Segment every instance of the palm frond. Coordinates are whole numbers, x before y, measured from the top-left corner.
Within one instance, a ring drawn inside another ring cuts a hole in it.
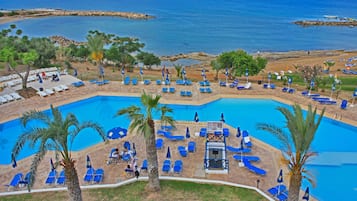
[[[21,124],[25,127],[26,127],[28,122],[32,120],[38,120],[44,122],[45,124],[49,124],[50,120],[50,117],[44,113],[36,110],[30,110],[32,111],[25,112],[20,119]]]
[[[274,125],[267,124],[263,123],[258,123],[257,125],[257,129],[269,132],[270,133],[277,137],[284,145],[290,151],[291,149],[290,144],[289,135],[286,133],[280,128]]]

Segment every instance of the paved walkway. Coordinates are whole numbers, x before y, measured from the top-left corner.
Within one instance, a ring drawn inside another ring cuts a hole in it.
[[[162,102],[167,103],[190,104],[203,104],[222,97],[243,98],[260,98],[273,99],[290,104],[297,103],[301,104],[305,106],[309,103],[315,105],[320,109],[326,107],[327,112],[326,116],[333,118],[337,116],[350,124],[357,125],[357,107],[352,107],[342,111],[339,107],[340,101],[335,105],[327,106],[317,104],[311,100],[304,97],[298,92],[294,94],[290,94],[284,93],[278,88],[274,90],[269,89],[265,89],[260,85],[254,83],[251,90],[239,90],[226,87],[221,87],[214,82],[211,87],[213,92],[212,94],[200,94],[198,85],[195,83],[191,86],[176,86],[174,83],[171,87],[176,87],[176,93],[172,94],[162,94]],[[170,175],[168,176],[219,180],[251,186],[256,186],[257,180],[260,179],[260,187],[263,191],[276,184],[276,177],[281,166],[280,161],[280,152],[264,143],[252,138],[254,146],[251,152],[261,158],[261,161],[255,165],[268,171],[267,175],[263,177],[255,175],[244,168],[238,166],[238,162],[232,159],[232,153],[228,153],[228,159],[230,159],[230,170],[228,175],[218,175],[202,174],[204,153],[204,139],[191,134],[190,140],[197,142],[197,151],[183,159],[184,164],[183,173],[180,175]],[[29,99],[11,102],[0,106],[0,123],[20,116],[30,109],[48,109],[50,104],[57,106],[78,100],[83,99],[97,95],[114,95],[137,96],[144,90],[149,93],[161,93],[162,86],[158,86],[153,83],[147,86],[140,84],[136,86],[126,86],[118,82],[110,82],[110,84],[99,86],[85,81],[86,85],[78,88],[72,87],[67,91],[56,94],[52,96],[43,98],[38,96]],[[106,161],[110,150],[114,147],[122,147],[123,141],[118,140],[107,143],[101,143],[80,152],[73,153],[73,157],[76,159],[78,174],[80,178],[81,185],[89,185],[84,183],[82,177],[85,173],[85,157],[88,153],[91,157],[92,163],[95,168],[103,167],[105,171],[105,184],[110,184],[125,180],[129,178],[124,171],[126,163],[122,162],[117,165],[106,165]],[[27,172],[32,159],[28,158],[17,162],[18,166],[15,170],[9,166],[0,166],[1,175],[0,179],[0,184],[7,184],[16,172]],[[47,188],[51,188],[44,185],[44,181],[49,171],[48,164],[51,155],[47,155],[39,166],[37,178],[34,189]],[[129,134],[126,140],[136,143],[139,161],[139,167],[145,156],[145,147],[143,137]],[[192,133],[197,132],[199,128],[205,126],[203,123],[183,122],[178,122],[177,129],[173,134],[184,134],[187,126],[189,126]],[[181,159],[177,151],[177,146],[183,145],[187,145],[188,140],[181,142],[173,142],[165,140],[165,147],[170,146],[172,153],[172,160]],[[159,161],[160,167],[166,156],[166,149],[158,151]],[[180,97],[180,90],[190,90],[194,93],[192,97]],[[233,134],[229,138],[232,146],[238,146],[239,142]],[[235,133],[235,128],[230,128],[231,133]],[[0,192],[6,191],[5,187]],[[161,171],[161,175],[166,176]]]

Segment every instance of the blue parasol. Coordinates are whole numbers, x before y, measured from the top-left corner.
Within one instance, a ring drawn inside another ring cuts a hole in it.
[[[42,77],[38,74],[39,83],[42,84],[43,82],[43,81]]]
[[[13,153],[11,156],[12,160],[12,164],[13,162],[12,167],[15,168],[17,167],[17,165],[16,159]]]
[[[282,183],[283,181],[283,172],[281,168],[278,176],[277,179],[278,184],[279,183]]]
[[[224,115],[225,114],[221,113],[221,117],[220,121],[224,123],[225,123]]]
[[[309,201],[309,187],[307,187],[304,194],[302,198],[304,200]]]
[[[51,171],[55,170],[55,168],[52,158],[50,158],[50,161]]]
[[[89,155],[87,155],[86,166],[88,168],[92,168],[91,161]]]
[[[201,72],[201,76],[202,76],[204,81],[206,81],[206,75],[204,67]]]
[[[166,158],[169,159],[171,158],[170,147],[168,145],[167,151]]]
[[[241,131],[239,125],[237,128],[237,132],[236,136],[238,139],[241,135]]]
[[[124,82],[125,73],[124,66],[121,70],[122,79]]]
[[[247,79],[247,84],[249,81],[248,82],[249,73],[248,68],[246,68],[245,73],[245,75]]]
[[[292,82],[292,78],[290,77],[288,77],[288,88],[290,89]]]
[[[225,69],[226,83],[228,83],[228,74],[229,76],[228,68]]]
[[[189,127],[187,127],[186,130],[186,138],[190,138],[190,134]]]
[[[199,119],[198,114],[199,113],[195,112],[194,120],[195,122],[199,122]]]
[[[143,69],[144,68],[140,67],[139,73],[142,80],[143,82],[143,76],[144,72],[143,74]]]
[[[164,80],[165,76],[165,67],[163,67],[162,70],[162,80]]]

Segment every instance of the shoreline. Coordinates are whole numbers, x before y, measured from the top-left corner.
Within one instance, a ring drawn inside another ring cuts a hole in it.
[[[46,17],[55,16],[108,16],[125,18],[132,19],[139,19],[137,20],[144,19],[146,20],[151,19],[156,17],[154,16],[142,13],[111,11],[87,10],[80,11],[82,10],[73,10],[51,9],[22,9],[20,10],[0,11],[4,16],[0,17],[0,24],[6,24],[4,23],[14,22],[22,20],[26,20],[34,18]]]

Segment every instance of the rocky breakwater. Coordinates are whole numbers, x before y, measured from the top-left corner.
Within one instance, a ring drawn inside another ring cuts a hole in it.
[[[118,17],[134,19],[150,19],[155,17],[147,14],[130,12],[105,11],[99,11],[95,10],[87,11],[69,10],[57,9],[33,9],[25,10],[27,9],[23,9],[21,10],[14,10],[10,12],[2,13],[6,16],[13,16],[32,17],[36,17],[57,16],[107,16]]]
[[[347,26],[352,27],[357,26],[357,22],[356,20],[352,21],[328,21],[310,20],[302,20],[300,21],[295,21],[294,23],[298,25],[305,26]]]
[[[72,44],[77,45],[75,46],[84,45],[87,43],[83,42],[80,42],[66,38],[62,36],[54,35],[56,36],[50,36],[49,38],[52,42],[61,46],[68,46]]]

